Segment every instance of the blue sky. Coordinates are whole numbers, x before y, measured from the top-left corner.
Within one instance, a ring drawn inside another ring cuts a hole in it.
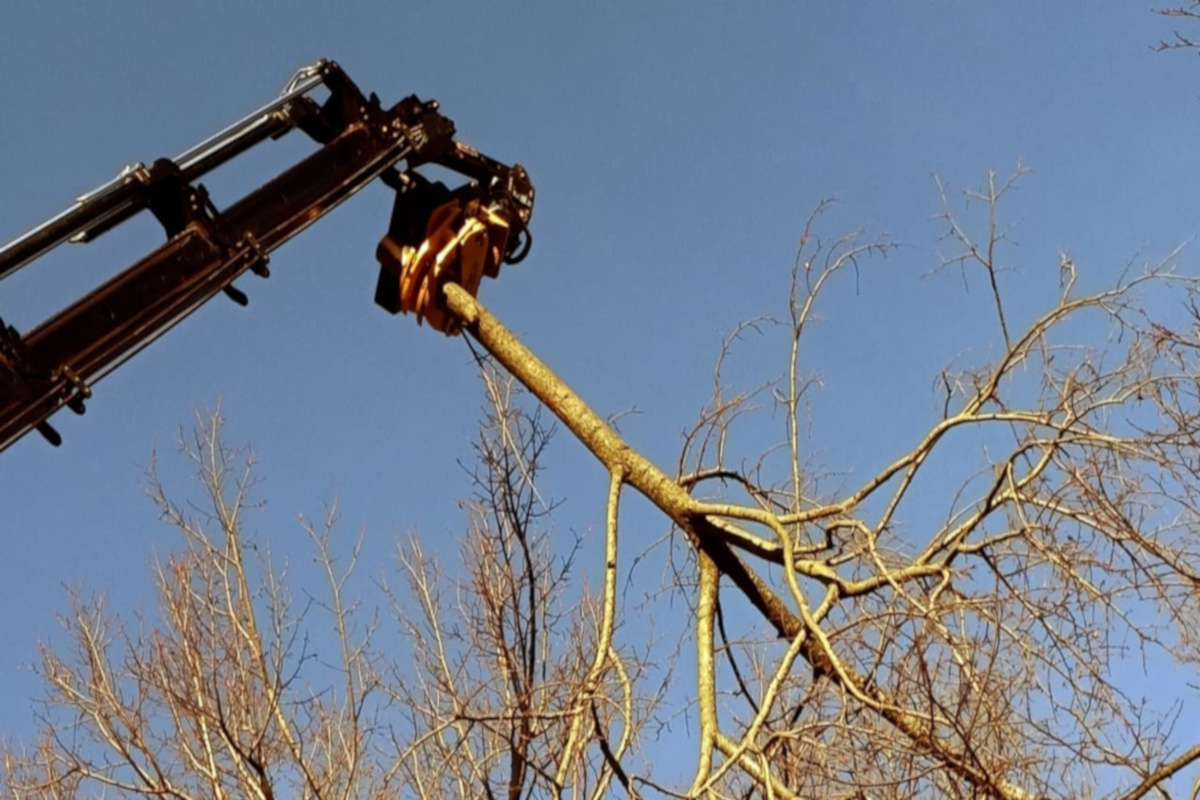
[[[482,300],[604,415],[637,406],[621,429],[660,465],[674,466],[682,430],[706,401],[711,365],[722,336],[748,315],[786,312],[786,273],[804,218],[822,196],[840,199],[822,227],[831,234],[862,225],[906,246],[831,294],[810,352],[827,385],[816,403],[812,445],[833,468],[866,474],[913,439],[936,413],[930,387],[938,366],[963,353],[987,354],[986,299],[951,272],[922,278],[937,263],[934,171],[956,190],[1022,161],[1032,168],[1007,210],[1019,225],[1004,281],[1028,291],[1031,314],[1057,282],[1058,249],[1072,250],[1087,282],[1101,283],[1137,254],[1159,255],[1198,233],[1200,62],[1183,55],[1154,55],[1149,48],[1172,28],[1141,2],[1055,3],[650,3],[214,2],[203,7],[121,0],[88,4],[14,2],[0,9],[3,141],[0,154],[0,240],[15,237],[131,162],[174,154],[271,98],[295,69],[324,55],[339,61],[360,87],[391,102],[409,93],[438,98],[465,140],[499,159],[526,165],[538,189],[533,254],[483,290]],[[374,249],[391,209],[387,189],[373,186],[273,256],[271,280],[244,279],[250,308],[216,300],[99,386],[86,418],[58,417],[66,444],[56,451],[32,435],[0,456],[0,604],[0,729],[21,733],[36,684],[25,666],[65,605],[64,584],[105,588],[115,609],[130,610],[153,602],[146,568],[153,553],[176,545],[141,492],[141,471],[198,409],[222,403],[231,442],[252,444],[259,455],[268,507],[258,523],[280,553],[303,552],[295,517],[337,493],[348,531],[366,528],[371,552],[385,558],[395,534],[416,530],[428,541],[442,541],[462,526],[456,505],[482,396],[462,340],[447,340],[373,306]],[[155,225],[143,221],[88,247],[59,253],[0,285],[0,315],[25,330],[155,244]],[[605,486],[600,469],[564,436],[551,457],[553,493],[568,496],[561,524],[581,530],[599,520]],[[220,206],[305,149],[298,138],[209,182]],[[748,380],[774,375],[787,352],[747,350],[740,368]],[[628,524],[634,542],[661,534],[662,523],[633,502]]]

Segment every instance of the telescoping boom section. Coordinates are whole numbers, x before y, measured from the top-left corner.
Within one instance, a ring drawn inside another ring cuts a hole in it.
[[[515,264],[528,253],[534,192],[525,169],[497,162],[456,139],[454,123],[440,113],[438,103],[409,96],[386,110],[374,94],[365,97],[335,62],[323,60],[298,72],[276,99],[176,157],[128,166],[114,179],[79,198],[71,207],[0,249],[0,282],[65,242],[86,243],[146,211],[165,229],[166,242],[102,285],[24,334],[0,320],[0,451],[33,429],[56,446],[62,438],[47,420],[63,405],[82,415],[96,383],[218,293],[244,306],[248,297],[232,283],[247,271],[267,278],[269,254],[377,177],[396,191],[390,224],[375,253],[380,265],[375,301],[391,313],[407,312],[449,336],[459,332],[444,306],[442,287],[451,281],[476,294],[483,276],[496,277],[502,264]],[[316,151],[232,204],[218,210],[199,179],[266,140],[278,138],[297,128],[320,145]],[[429,163],[450,169],[466,180],[454,189],[422,176],[416,169]],[[327,94],[323,101],[313,98],[322,87]]]

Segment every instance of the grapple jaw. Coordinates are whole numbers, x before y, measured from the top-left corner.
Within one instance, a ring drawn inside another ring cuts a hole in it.
[[[376,250],[380,269],[375,302],[392,313],[416,314],[418,320],[451,337],[460,332],[457,323],[445,307],[443,287],[452,281],[475,297],[483,277],[498,278],[502,265],[519,263],[529,250],[530,238],[527,225],[532,211],[533,189],[523,168],[517,166],[499,171],[485,187],[475,180],[453,191],[440,182],[431,182],[414,172],[398,174],[394,182],[397,192],[389,229]]]

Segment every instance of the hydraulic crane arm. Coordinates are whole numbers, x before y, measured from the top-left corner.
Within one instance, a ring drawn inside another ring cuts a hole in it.
[[[495,277],[501,263],[517,263],[527,251],[534,190],[521,166],[505,166],[454,140],[454,124],[439,113],[438,104],[411,96],[384,110],[376,96],[364,97],[335,62],[323,61],[299,71],[277,99],[175,158],[127,167],[116,179],[83,196],[69,209],[0,249],[0,281],[66,241],[87,242],[147,209],[166,230],[167,243],[24,335],[0,320],[0,451],[34,428],[56,446],[62,439],[46,420],[64,405],[82,414],[93,385],[219,292],[244,305],[247,297],[231,283],[248,270],[266,278],[269,254],[378,176],[398,192],[389,229],[377,251],[381,265],[376,301],[390,311],[413,311],[447,334],[457,332],[441,307],[440,284],[452,279],[474,292],[483,273]],[[297,127],[321,145],[320,149],[232,204],[218,211],[197,179],[269,138],[277,138]],[[437,164],[467,176],[469,182],[453,191],[412,171],[423,164]],[[320,105],[308,95],[323,84],[330,94]]]

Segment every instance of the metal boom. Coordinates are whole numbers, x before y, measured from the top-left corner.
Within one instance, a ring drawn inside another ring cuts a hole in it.
[[[168,241],[131,266],[24,335],[0,320],[0,451],[34,428],[56,446],[62,439],[46,420],[64,405],[81,414],[94,384],[221,291],[243,306],[247,297],[231,284],[247,270],[266,278],[270,253],[379,176],[398,191],[390,238],[406,238],[414,251],[426,234],[427,219],[397,219],[402,209],[422,209],[427,218],[435,206],[421,199],[427,195],[487,201],[500,219],[510,221],[520,235],[505,240],[501,255],[505,263],[516,263],[527,249],[533,190],[521,166],[505,166],[454,140],[454,124],[439,113],[438,103],[410,96],[386,110],[375,95],[365,97],[335,62],[323,60],[298,72],[275,100],[175,158],[127,167],[116,179],[83,196],[70,208],[0,249],[0,281],[64,242],[88,242],[144,210],[149,210],[163,226]],[[222,210],[216,209],[199,178],[269,138],[277,138],[297,127],[318,143],[320,149]],[[454,193],[410,171],[428,162],[446,166],[472,180]],[[400,278],[383,256],[377,300],[395,313],[391,282]],[[323,104],[308,95],[321,85],[330,92]]]

